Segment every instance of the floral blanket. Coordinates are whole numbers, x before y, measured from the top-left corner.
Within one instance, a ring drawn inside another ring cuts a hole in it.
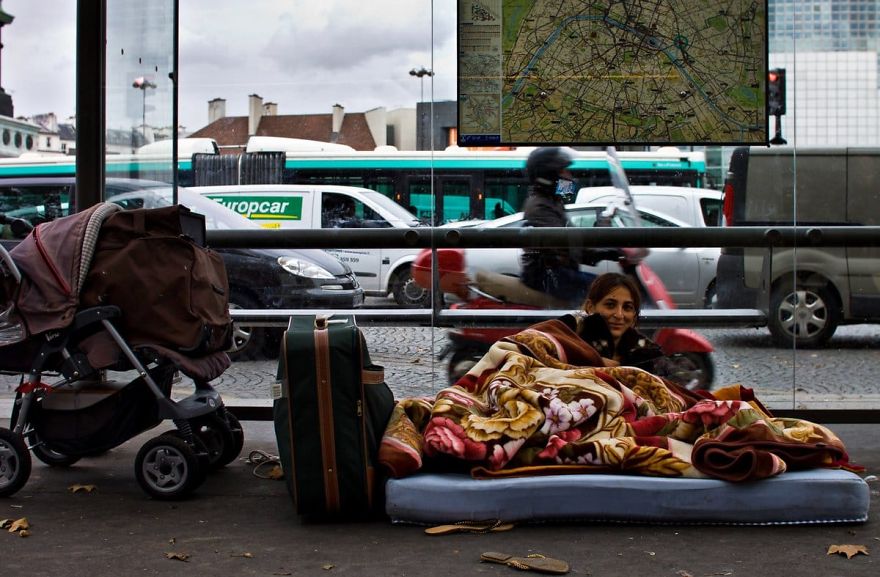
[[[402,477],[420,470],[469,470],[474,477],[489,477],[579,473],[621,473],[673,477],[708,477],[734,481],[749,481],[773,476],[788,470],[821,467],[841,467],[853,469],[842,441],[825,427],[801,420],[774,418],[753,395],[751,390],[737,385],[699,396],[648,372],[632,367],[603,368],[599,354],[561,322],[551,319],[497,342],[467,375],[432,398],[407,398],[397,403],[380,447],[379,459],[393,477]]]

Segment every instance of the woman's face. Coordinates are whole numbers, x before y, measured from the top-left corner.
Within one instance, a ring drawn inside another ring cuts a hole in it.
[[[636,308],[631,293],[626,287],[620,286],[613,290],[597,302],[587,301],[587,313],[598,313],[604,318],[615,341],[619,339],[627,329],[635,325],[636,317]]]

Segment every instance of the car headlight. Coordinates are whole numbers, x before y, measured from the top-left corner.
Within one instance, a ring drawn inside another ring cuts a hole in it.
[[[286,271],[291,274],[302,277],[320,279],[332,279],[336,277],[323,268],[311,262],[306,261],[293,257],[279,257],[277,260],[278,264]]]

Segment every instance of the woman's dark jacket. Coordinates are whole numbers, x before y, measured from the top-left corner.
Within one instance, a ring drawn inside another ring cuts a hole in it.
[[[618,354],[620,364],[624,366],[634,366],[656,374],[662,373],[667,360],[660,346],[634,328],[629,328],[622,336],[616,348],[612,335],[604,318],[599,313],[589,314],[582,312],[571,313],[559,318],[603,357],[613,359]]]

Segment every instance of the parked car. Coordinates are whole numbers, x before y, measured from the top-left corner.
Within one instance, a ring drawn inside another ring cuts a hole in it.
[[[230,288],[230,307],[248,309],[296,309],[301,308],[344,309],[359,308],[364,302],[364,292],[349,267],[324,250],[316,250],[234,248],[236,249],[217,249],[225,262]],[[183,188],[178,188],[178,202],[205,216],[207,230],[236,229],[261,229],[258,225],[213,201]],[[282,328],[249,327],[236,324],[233,349],[229,352],[233,358],[239,360],[277,355]],[[111,196],[108,200],[129,209],[168,206],[171,202],[171,188],[154,188]]]
[[[720,250],[716,247],[700,248],[664,248],[651,248],[646,262],[660,277],[678,308],[696,309],[710,307],[715,293],[715,271]],[[587,204],[574,203],[565,206],[572,227],[592,228],[603,214],[613,213],[610,224],[615,227],[689,227],[686,223],[653,210],[639,207],[638,212],[641,223],[637,223],[629,210],[608,210],[618,204],[591,203]],[[469,270],[485,270],[515,276],[519,276],[521,248],[496,248],[492,249],[467,249],[465,258]],[[525,226],[522,212],[476,225],[485,228],[517,228]],[[610,261],[603,261],[592,267],[582,266],[583,270],[599,274],[610,271],[619,271],[618,264]]]
[[[718,226],[722,225],[722,215],[723,193],[713,189],[671,186],[630,185],[630,192],[639,208],[651,209],[684,222],[693,227]],[[577,194],[576,203],[605,203],[615,200],[624,200],[624,193],[619,189],[611,186],[581,188]]]
[[[210,198],[267,228],[290,229],[372,228],[389,228],[406,229],[422,226],[415,216],[388,197],[376,191],[357,187],[314,184],[294,184],[236,185],[190,187],[189,189]],[[419,249],[397,248],[348,248],[329,251],[352,268],[367,295],[384,297],[391,294],[399,305],[407,307],[426,307],[430,299],[430,293],[413,281],[410,266],[419,253]]]

